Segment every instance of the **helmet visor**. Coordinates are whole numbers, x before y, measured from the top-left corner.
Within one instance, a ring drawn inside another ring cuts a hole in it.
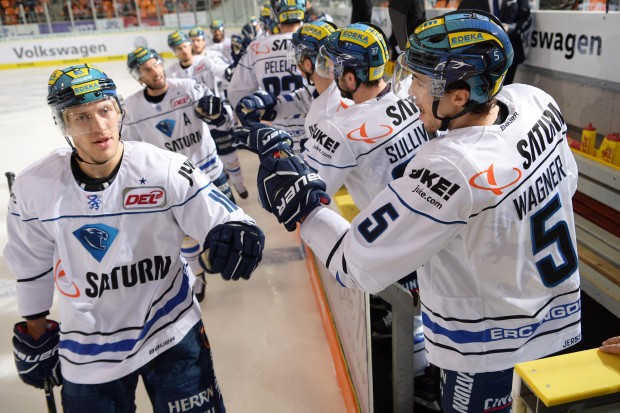
[[[394,93],[401,99],[407,98],[409,95],[409,89],[412,83],[414,74],[412,70],[407,66],[405,53],[401,53],[397,59],[395,66],[392,80]]]
[[[103,99],[89,103],[71,107],[64,109],[61,113],[64,124],[64,134],[73,137],[92,134],[95,135],[109,135],[116,136],[119,132],[119,127],[121,120],[121,109],[116,99],[106,95]]]
[[[333,79],[338,76],[335,74],[341,75],[343,70],[342,66],[336,69],[336,64],[328,53],[324,46],[320,46],[319,53],[316,58],[316,64],[314,68],[316,74],[326,79]]]

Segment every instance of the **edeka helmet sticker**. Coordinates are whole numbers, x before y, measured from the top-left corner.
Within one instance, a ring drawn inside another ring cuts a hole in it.
[[[86,225],[73,232],[73,234],[81,243],[88,252],[100,263],[111,246],[118,233],[118,230],[104,224],[93,224],[91,225]]]
[[[156,125],[156,128],[170,138],[171,138],[173,133],[175,124],[175,120],[170,119],[166,119],[161,121]]]

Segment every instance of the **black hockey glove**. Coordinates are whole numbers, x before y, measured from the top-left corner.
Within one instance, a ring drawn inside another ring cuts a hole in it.
[[[222,126],[226,121],[226,119],[223,101],[218,97],[214,95],[204,95],[198,102],[197,106],[195,107],[195,111],[198,117],[209,125]]]
[[[236,221],[231,221],[217,226],[210,230],[205,241],[204,250],[200,256],[199,262],[203,269],[210,273],[221,273],[222,277],[227,280],[249,279],[252,273],[262,259],[262,253],[264,246],[265,238],[261,229],[255,225]]]
[[[261,159],[265,156],[269,156],[278,151],[278,145],[284,145],[290,149],[293,144],[292,138],[287,132],[259,123],[252,123],[236,130],[233,134],[233,147],[246,149],[254,153],[258,154]]]
[[[242,98],[238,103],[235,109],[237,115],[242,124],[246,125],[249,122],[259,122],[262,120],[271,121],[275,119],[277,113],[274,109],[277,102],[275,95],[269,92],[263,91],[257,91],[257,92]]]
[[[288,231],[295,231],[297,222],[301,221],[313,210],[322,204],[330,204],[330,196],[325,192],[326,184],[313,169],[308,166],[299,156],[295,156],[290,149],[280,145],[276,156],[266,156],[261,160],[257,179],[259,198],[262,207],[275,215],[279,222],[283,224]]]
[[[39,388],[44,388],[44,379],[48,378],[51,384],[58,386],[62,384],[58,352],[60,328],[57,322],[47,319],[47,332],[42,335],[38,340],[34,340],[27,332],[27,326],[26,322],[19,322],[15,324],[14,329],[13,343],[15,364],[20,378],[26,384]]]

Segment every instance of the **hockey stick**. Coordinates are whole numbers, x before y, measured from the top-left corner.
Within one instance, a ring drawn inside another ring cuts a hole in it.
[[[12,186],[15,179],[15,173],[11,172],[6,172],[5,175],[7,179],[8,187],[10,193]]]
[[[57,413],[54,395],[53,391],[53,387],[51,383],[49,378],[44,378],[43,381],[44,388],[46,400],[48,411],[48,413]]]

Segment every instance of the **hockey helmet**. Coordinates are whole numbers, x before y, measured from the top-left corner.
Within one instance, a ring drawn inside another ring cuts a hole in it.
[[[122,99],[117,93],[116,84],[102,71],[89,63],[56,70],[51,75],[48,82],[48,89],[47,102],[52,111],[54,120],[63,134],[66,134],[66,113],[67,109],[100,101],[110,99],[118,114],[124,114],[124,104]]]
[[[317,59],[317,73],[323,77],[334,77],[338,78],[343,74],[345,67],[354,69],[356,78],[363,82],[379,80],[383,77],[385,66],[389,55],[386,36],[379,27],[366,23],[356,23],[344,27],[329,35],[320,49]]]
[[[224,30],[225,26],[224,23],[224,21],[220,19],[217,19],[212,21],[210,26],[210,30]]]
[[[188,32],[189,37],[192,38],[198,37],[199,38],[205,38],[205,33],[204,29],[198,26],[197,26],[193,28]]]
[[[403,58],[407,67],[414,72],[429,76],[431,80],[430,93],[437,98],[442,97],[447,86],[459,80],[465,81],[470,89],[470,100],[468,107],[487,102],[501,90],[505,75],[512,62],[514,53],[510,40],[500,21],[491,14],[474,10],[457,10],[426,21],[416,28],[410,37]]]
[[[138,48],[128,54],[127,59],[127,63],[128,69],[130,73],[136,80],[140,80],[141,76],[139,70],[142,65],[151,59],[155,59],[161,64],[163,64],[163,60],[161,56],[153,49],[147,49],[142,47],[138,47]]]
[[[169,47],[174,51],[176,47],[185,43],[190,43],[190,40],[188,36],[184,32],[178,31],[176,31],[168,35],[167,42]]]
[[[274,19],[278,23],[292,23],[301,22],[305,19],[306,1],[304,0],[270,0],[271,9]]]
[[[337,30],[337,26],[331,22],[321,21],[318,21],[305,24],[293,33],[292,40],[293,47],[289,51],[289,61],[294,64],[301,64],[305,56],[309,57],[314,65],[320,48],[325,42],[328,36]]]

